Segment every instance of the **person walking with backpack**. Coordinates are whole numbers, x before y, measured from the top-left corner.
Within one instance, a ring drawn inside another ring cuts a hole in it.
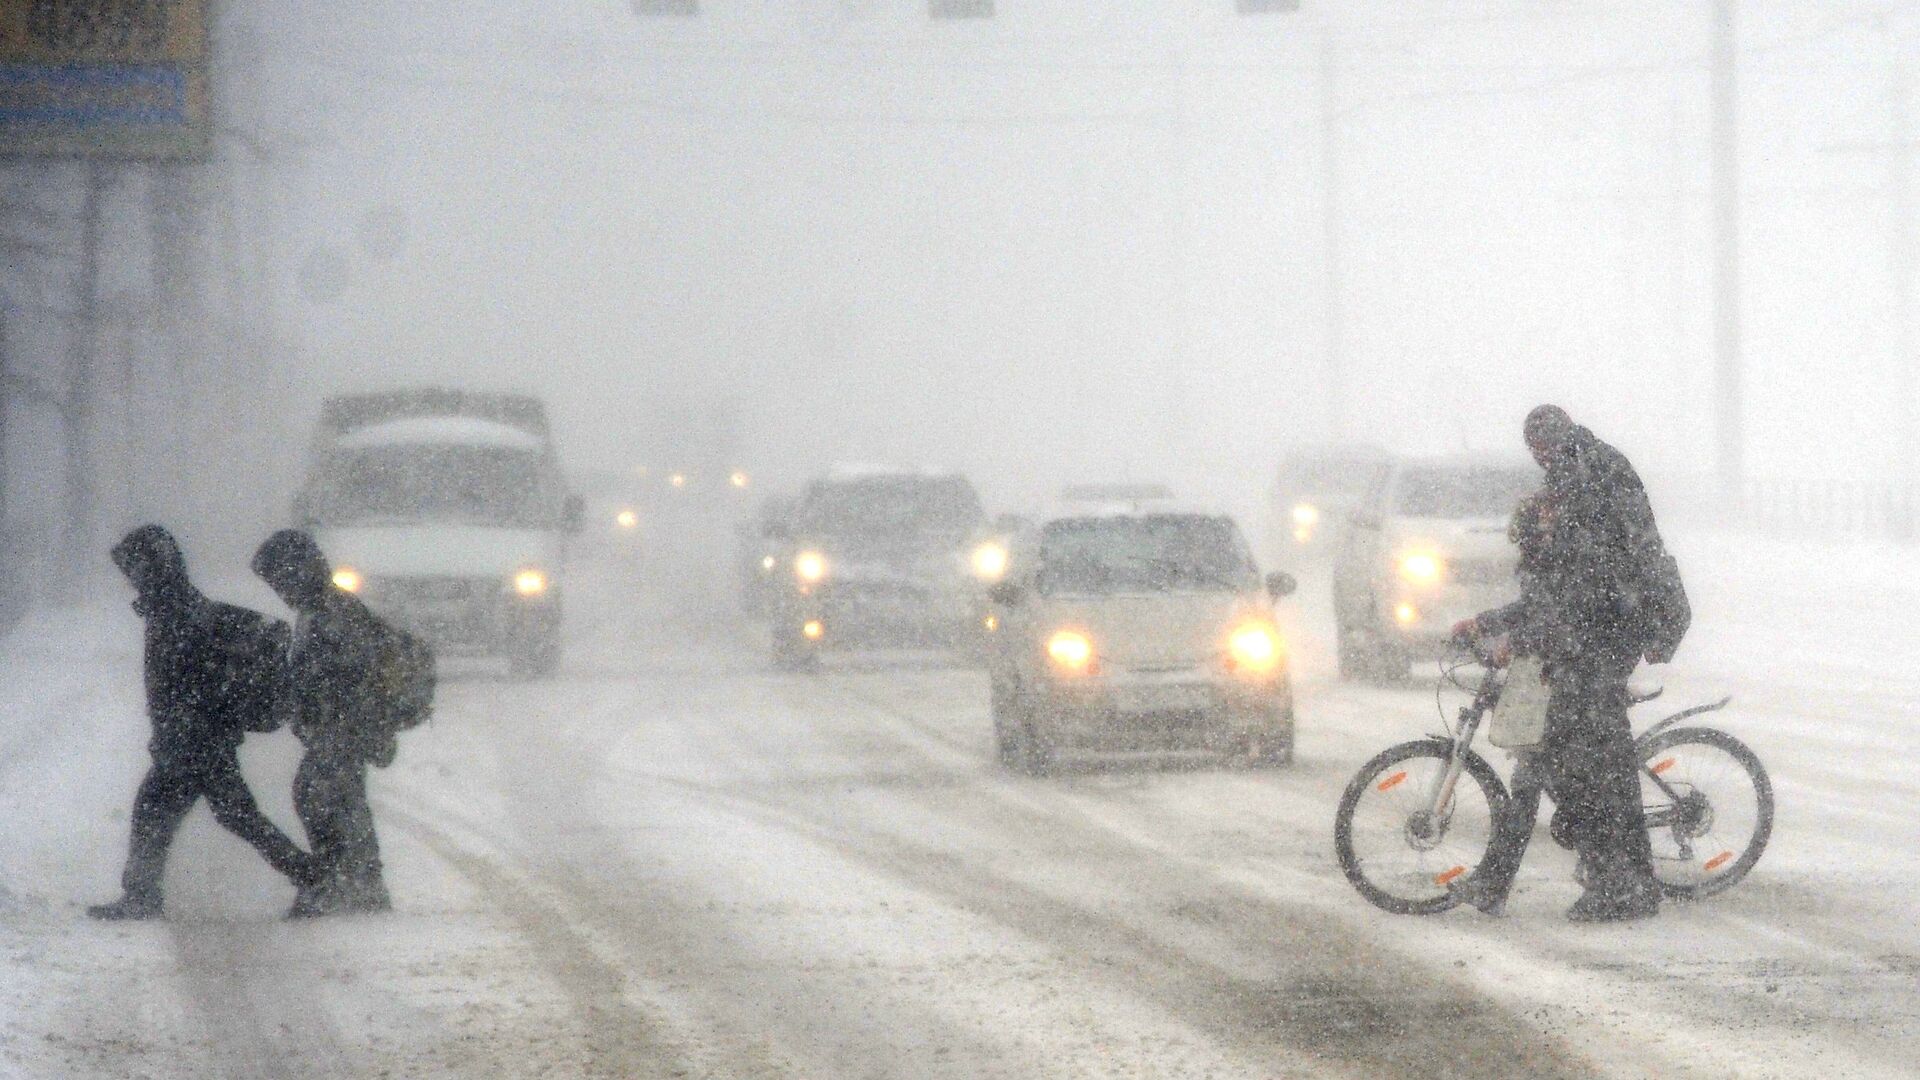
[[[133,607],[144,619],[144,680],[152,734],[149,747],[153,763],[138,789],[132,813],[128,856],[122,875],[123,896],[115,902],[88,907],[90,917],[108,920],[150,919],[163,914],[162,878],[171,841],[191,807],[204,796],[216,821],[251,845],[273,867],[305,891],[316,881],[316,862],[261,812],[241,773],[236,752],[247,731],[273,731],[281,682],[280,658],[287,640],[287,625],[250,610],[210,600],[191,583],[177,540],[162,526],[147,525],[132,531],[112,551],[113,561],[139,593]]]
[[[1520,603],[1466,621],[1454,629],[1458,636],[1512,634],[1513,648],[1540,656],[1549,693],[1546,730],[1539,758],[1546,786],[1556,803],[1555,830],[1580,852],[1585,891],[1567,914],[1573,921],[1590,922],[1644,918],[1657,913],[1660,901],[1641,804],[1638,761],[1628,715],[1628,678],[1639,662],[1668,663],[1690,623],[1691,615],[1676,563],[1664,548],[1643,484],[1625,457],[1555,406],[1543,405],[1529,413],[1524,428],[1526,444],[1546,473],[1543,494],[1552,507],[1552,523],[1538,558],[1534,588]]]
[[[411,639],[383,623],[357,597],[332,585],[332,570],[310,533],[284,529],[270,536],[255,553],[251,568],[297,613],[286,664],[294,734],[307,749],[295,777],[294,803],[323,874],[319,887],[303,893],[288,916],[308,917],[336,912],[373,912],[391,910],[367,787],[367,766],[391,764],[397,748],[395,657]]]

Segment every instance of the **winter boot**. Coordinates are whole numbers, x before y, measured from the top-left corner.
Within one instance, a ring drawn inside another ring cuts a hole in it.
[[[128,893],[115,902],[89,906],[86,911],[91,918],[104,921],[131,921],[156,919],[162,916],[162,901],[158,896],[149,894],[136,894]]]
[[[1577,923],[1592,923],[1636,920],[1652,917],[1658,913],[1661,898],[1658,886],[1648,875],[1627,872],[1613,872],[1599,875],[1567,913],[1567,919]]]

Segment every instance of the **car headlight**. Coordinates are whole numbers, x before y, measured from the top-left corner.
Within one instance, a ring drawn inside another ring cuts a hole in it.
[[[1282,643],[1276,628],[1269,623],[1257,621],[1244,624],[1234,629],[1229,636],[1229,654],[1234,670],[1254,674],[1270,672],[1278,666],[1283,653]]]
[[[544,595],[549,589],[549,580],[545,572],[537,568],[527,568],[518,572],[513,579],[513,588],[518,595],[529,598]]]
[[[1000,543],[988,541],[978,545],[971,554],[971,566],[976,577],[988,582],[995,582],[1001,579],[1007,570],[1009,554],[1006,547]]]
[[[335,569],[332,575],[332,583],[336,588],[349,593],[359,593],[363,587],[364,583],[362,575],[356,570],[349,567],[341,567]]]
[[[777,565],[777,558],[772,555],[764,555],[760,562],[760,566],[763,571],[772,571]]]
[[[1093,647],[1089,638],[1081,632],[1070,630],[1062,630],[1054,634],[1047,643],[1047,654],[1056,667],[1064,671],[1077,674],[1085,672],[1090,668],[1093,657]]]
[[[818,583],[826,577],[828,568],[825,556],[819,552],[810,550],[801,552],[795,556],[793,563],[796,576],[804,583],[811,584]]]
[[[639,522],[639,518],[637,512],[631,509],[622,509],[616,515],[615,520],[618,527],[629,530],[636,528]]]
[[[1403,554],[1399,561],[1399,572],[1401,577],[1410,583],[1418,585],[1429,585],[1439,581],[1444,571],[1444,564],[1439,555],[1430,552],[1416,551]]]
[[[1307,503],[1301,503],[1294,506],[1291,513],[1293,523],[1300,528],[1310,530],[1319,523],[1321,517],[1319,509],[1314,505]]]

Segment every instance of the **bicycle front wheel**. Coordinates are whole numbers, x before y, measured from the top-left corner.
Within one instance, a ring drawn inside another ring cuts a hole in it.
[[[1360,768],[1342,796],[1335,821],[1335,852],[1348,881],[1372,904],[1395,914],[1435,914],[1457,904],[1447,886],[1474,871],[1486,856],[1507,793],[1492,767],[1470,751],[1449,803],[1436,809],[1435,798],[1448,766],[1452,744],[1436,739],[1402,744],[1385,750]]]
[[[1770,779],[1753,751],[1731,735],[1708,728],[1678,728],[1659,733],[1641,746],[1641,786],[1655,874],[1665,895],[1688,900],[1718,894],[1743,879],[1761,857],[1773,829],[1774,799]]]

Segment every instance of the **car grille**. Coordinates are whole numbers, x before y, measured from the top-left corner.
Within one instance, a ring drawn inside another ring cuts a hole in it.
[[[480,594],[486,583],[475,579],[451,577],[411,577],[382,579],[374,583],[374,591],[382,602],[398,604],[466,602]]]

